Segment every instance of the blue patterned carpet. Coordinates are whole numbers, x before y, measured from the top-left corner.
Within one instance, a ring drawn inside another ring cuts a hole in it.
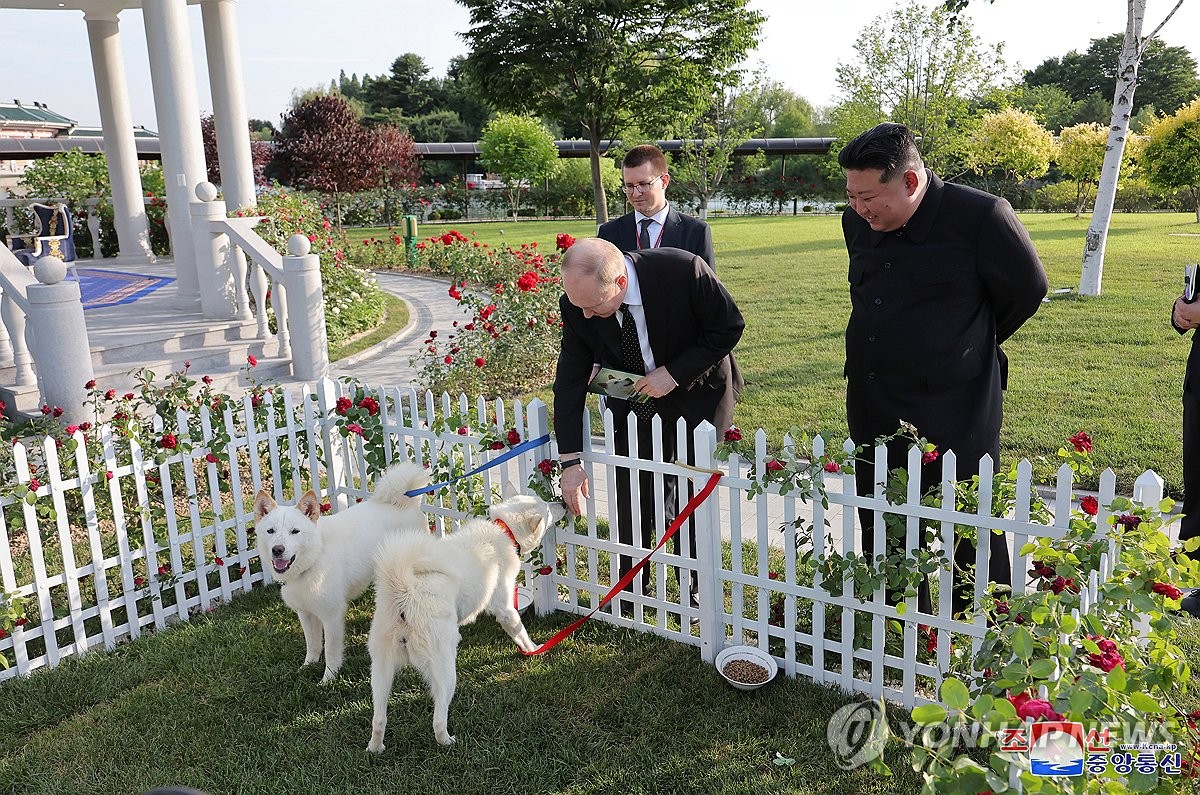
[[[113,306],[130,303],[173,281],[173,278],[141,275],[104,269],[78,268],[78,272],[84,310]]]

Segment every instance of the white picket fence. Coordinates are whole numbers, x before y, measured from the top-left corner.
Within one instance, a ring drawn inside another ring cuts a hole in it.
[[[680,478],[680,505],[716,471],[724,473],[719,486],[694,514],[698,544],[694,558],[684,530],[678,554],[665,547],[650,560],[654,593],[625,592],[597,619],[696,646],[707,663],[727,644],[749,642],[770,650],[784,672],[913,706],[934,699],[955,643],[976,649],[986,630],[982,616],[969,623],[950,618],[951,574],[937,572],[938,597],[932,614],[918,612],[915,597],[902,615],[885,603],[882,587],[869,602],[858,600],[847,582],[831,596],[818,577],[804,578],[793,520],[801,516],[826,532],[813,533],[811,551],[851,553],[857,545],[856,507],[905,516],[911,543],[921,518],[940,522],[942,543],[951,550],[955,523],[1004,532],[1010,544],[1017,592],[1024,590],[1029,563],[1018,551],[1033,536],[1062,537],[1072,505],[1070,469],[1062,467],[1053,497],[1058,511],[1051,526],[1030,522],[1027,508],[1009,516],[989,516],[992,463],[983,459],[978,514],[922,507],[915,477],[905,505],[855,495],[852,475],[827,475],[824,505],[820,493],[779,495],[777,487],[747,501],[752,474],[768,459],[766,433],[757,432],[755,460],[716,461],[717,433],[707,425],[689,435],[680,423],[678,461],[693,460],[696,466],[616,455],[609,414],[583,454],[593,491],[582,523],[547,535],[541,555],[555,572],[537,576],[526,566],[526,580],[537,614],[589,612],[617,579],[619,554],[643,557],[641,545],[622,546],[603,520],[616,515],[615,477],[618,466],[653,472],[660,503],[664,477]],[[0,589],[29,601],[38,617],[0,641],[0,651],[15,663],[0,680],[159,629],[270,579],[258,564],[252,536],[252,496],[265,483],[282,502],[312,486],[337,510],[368,494],[364,448],[358,436],[342,437],[331,420],[332,408],[349,387],[325,380],[255,426],[249,396],[242,404],[245,431],[230,435],[228,471],[204,460],[219,429],[236,427],[232,415],[177,418],[192,452],[175,454],[160,464],[134,445],[129,464],[118,466],[118,446],[105,431],[106,461],[113,478],[89,470],[81,451],[74,457],[78,474],[66,477],[52,444],[46,450],[38,502],[51,501],[58,516],[49,521],[14,493],[0,499],[8,517],[19,503],[25,528],[15,529],[0,518]],[[380,403],[387,461],[428,460],[439,455],[461,456],[464,472],[503,451],[480,451],[478,435],[433,427],[453,416],[530,439],[548,432],[547,406],[419,395],[413,390],[378,388],[371,391]],[[437,533],[445,532],[460,517],[459,496],[492,494],[506,480],[525,485],[541,459],[557,457],[552,443],[519,456],[465,486],[452,486],[427,497],[426,510]],[[1149,471],[1138,482],[1135,498],[1150,505],[1161,499],[1161,480]],[[1082,586],[1082,609],[1086,611],[1109,570],[1107,558]],[[180,506],[155,519],[147,477],[163,484],[163,504]],[[1032,466],[1020,463],[1016,505],[1027,505],[1032,485]],[[1115,476],[1108,470],[1100,477],[1101,506],[1115,496]],[[16,481],[28,483],[27,450],[16,446]],[[697,571],[699,607],[688,604],[686,571]],[[918,624],[938,630],[935,650],[925,654]],[[978,548],[977,571],[988,571],[988,544]],[[83,516],[67,517],[67,495],[83,506]],[[953,454],[943,456],[944,484],[952,482]],[[96,506],[111,505],[111,520],[102,528]],[[135,510],[119,495],[130,482]],[[883,522],[877,520],[877,549],[883,549]],[[909,467],[916,472],[920,453],[913,454]],[[783,603],[772,621],[772,604]]]

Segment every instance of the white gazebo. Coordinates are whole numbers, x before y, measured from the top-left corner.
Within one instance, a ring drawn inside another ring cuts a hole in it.
[[[228,207],[253,206],[255,199],[247,117],[245,110],[235,0],[0,0],[0,9],[25,9],[81,13],[87,30],[111,184],[115,228],[122,262],[151,261],[151,255],[120,35],[119,15],[123,12],[142,13],[166,188],[169,227],[181,309],[201,309],[201,285],[210,275],[196,255],[188,208],[195,199],[195,189],[206,177],[187,5],[200,5],[225,202]]]

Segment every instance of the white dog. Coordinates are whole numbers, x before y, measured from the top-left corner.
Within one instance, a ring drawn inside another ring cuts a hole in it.
[[[370,499],[322,519],[320,501],[312,490],[307,491],[294,506],[279,506],[266,490],[259,491],[254,506],[258,552],[265,567],[269,564],[275,580],[282,583],[281,594],[285,603],[297,613],[304,633],[306,646],[305,665],[318,661],[324,638],[325,670],[322,682],[328,682],[336,675],[343,661],[345,616],[349,603],[365,591],[373,579],[376,554],[382,542],[393,534],[428,530],[420,510],[421,496],[409,497],[404,494],[429,483],[428,473],[417,464],[400,464],[389,469],[377,482]]]
[[[376,578],[376,607],[368,642],[372,663],[373,722],[368,751],[382,752],[389,697],[395,673],[401,667],[410,663],[423,675],[433,699],[433,730],[438,743],[448,745],[455,741],[448,731],[448,708],[456,687],[456,655],[460,636],[458,627],[472,622],[482,611],[492,614],[521,649],[529,652],[536,648],[526,632],[514,603],[514,590],[522,555],[539,544],[546,530],[563,516],[565,508],[528,495],[514,495],[489,510],[490,519],[474,518],[465,521],[455,533],[443,538],[408,534],[390,539],[380,549]]]

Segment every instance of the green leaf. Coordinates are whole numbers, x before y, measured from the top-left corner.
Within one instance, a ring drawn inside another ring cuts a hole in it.
[[[1155,699],[1144,693],[1140,692],[1135,692],[1130,694],[1129,699],[1130,706],[1139,711],[1153,713],[1162,711],[1162,707]]]
[[[1118,665],[1111,669],[1106,676],[1108,686],[1118,692],[1124,692],[1127,687],[1127,674],[1123,667]]]
[[[1069,697],[1069,706],[1072,712],[1085,712],[1091,707],[1094,701],[1094,697],[1089,691],[1082,689],[1075,689]]]
[[[1071,634],[1075,632],[1079,625],[1078,621],[1072,614],[1067,614],[1062,617],[1059,625],[1060,631],[1065,634]]]
[[[945,678],[942,683],[940,690],[941,699],[948,708],[961,711],[965,711],[970,705],[970,694],[966,685],[956,678]]]
[[[1057,661],[1053,659],[1040,659],[1031,663],[1029,667],[1029,674],[1038,679],[1047,679],[1054,675],[1057,668]]]
[[[1027,661],[1032,657],[1033,651],[1033,639],[1029,631],[1022,626],[1019,626],[1014,633],[1012,641],[1012,647],[1015,654],[1023,661]]]
[[[924,705],[914,708],[911,714],[913,721],[922,726],[935,725],[941,723],[946,719],[947,713],[945,708],[939,704],[933,703]]]
[[[983,694],[977,698],[971,709],[971,713],[978,719],[982,720],[988,713],[992,711],[995,698],[988,694]]]
[[[896,613],[901,616],[905,614],[907,610],[907,604],[904,602],[899,602],[895,607]]]

